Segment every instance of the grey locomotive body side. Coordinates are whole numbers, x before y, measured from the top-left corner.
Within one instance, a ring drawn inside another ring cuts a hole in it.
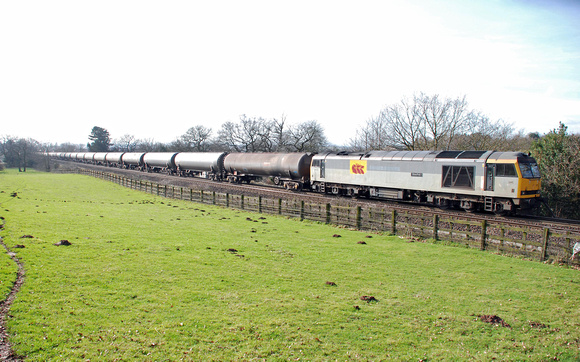
[[[530,200],[522,198],[520,191],[521,187],[516,169],[517,162],[527,156],[515,152],[469,151],[375,151],[363,154],[331,153],[314,156],[311,169],[311,182],[313,191],[354,196],[362,196],[430,203],[442,206],[456,206],[467,210],[484,209],[490,211],[512,211]],[[496,165],[502,165],[503,174],[496,173]],[[504,169],[509,166],[512,173],[506,175]]]

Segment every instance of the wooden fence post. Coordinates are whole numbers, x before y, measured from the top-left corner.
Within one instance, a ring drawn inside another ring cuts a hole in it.
[[[241,198],[240,205],[240,207],[243,211],[244,207],[244,195],[242,194],[240,198]]]
[[[542,253],[540,261],[542,261],[546,260],[547,255],[547,251],[549,236],[550,232],[549,228],[544,228],[543,243]]]
[[[304,211],[305,203],[302,199],[301,203],[300,214],[300,220],[303,220],[304,218]]]
[[[433,239],[437,241],[438,239],[438,223],[439,217],[436,213],[433,217]]]
[[[356,211],[356,227],[359,231],[361,229],[362,221],[362,211],[361,206],[357,206]]]
[[[230,208],[229,207],[229,193],[226,193],[226,207]]]
[[[486,235],[487,222],[486,220],[482,220],[481,225],[481,243],[480,250],[482,250],[482,251],[486,249],[486,241],[487,233]]]
[[[281,215],[282,215],[282,200],[280,197],[278,200],[278,214]]]
[[[396,235],[396,222],[397,212],[396,210],[392,210],[392,216],[391,231],[392,235]]]
[[[448,236],[449,234],[449,241],[453,242],[453,228],[454,224],[451,220],[449,223],[449,231],[450,229]]]
[[[262,213],[262,196],[260,196],[262,195],[258,196],[258,212],[261,213]]]

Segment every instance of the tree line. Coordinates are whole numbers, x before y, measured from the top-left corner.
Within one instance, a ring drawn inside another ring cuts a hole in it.
[[[193,126],[171,143],[165,144],[157,143],[151,140],[140,140],[132,135],[127,134],[115,140],[111,140],[108,131],[100,127],[94,127],[89,136],[91,142],[87,144],[87,150],[95,152],[113,151],[128,152],[142,151],[146,152],[163,151],[180,152],[207,152],[211,151],[246,152],[317,152],[327,149],[329,145],[322,126],[316,121],[309,121],[292,125],[288,124],[284,115],[280,118],[266,119],[259,117],[248,117],[242,114],[238,122],[225,122],[216,133],[210,128],[200,125]]]
[[[465,96],[454,98],[444,98],[438,95],[427,95],[423,92],[402,99],[398,102],[386,106],[375,116],[370,118],[362,127],[358,129],[354,138],[350,140],[350,148],[357,151],[380,150],[490,150],[505,151],[528,151],[532,143],[540,137],[538,133],[530,133],[524,136],[523,131],[516,131],[512,125],[500,120],[493,120],[484,113],[470,108]]]
[[[106,129],[96,126],[92,128],[87,145],[66,143],[62,144],[42,144],[36,140],[9,136],[0,137],[0,153],[8,167],[16,167],[23,171],[32,166],[48,167],[45,159],[38,157],[39,153],[50,151],[59,152],[115,152],[314,152],[337,151],[366,152],[372,150],[485,150],[529,152],[538,161],[542,174],[542,193],[556,216],[580,219],[580,135],[570,134],[564,124],[544,135],[516,131],[512,125],[499,120],[493,120],[482,112],[470,108],[465,96],[454,98],[419,93],[386,106],[357,129],[356,134],[345,146],[333,145],[327,138],[321,125],[315,120],[296,124],[289,124],[284,116],[269,119],[242,115],[237,122],[226,122],[216,131],[202,125],[193,126],[170,143],[161,143],[151,139],[138,139],[129,133],[113,140]]]

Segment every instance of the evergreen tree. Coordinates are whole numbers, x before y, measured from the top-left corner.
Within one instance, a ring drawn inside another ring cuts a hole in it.
[[[109,132],[105,129],[100,127],[93,127],[88,139],[93,141],[87,144],[89,151],[94,152],[105,152],[109,151],[109,147],[111,146],[110,140],[110,136]]]
[[[564,124],[560,123],[559,128],[551,131],[547,134],[540,138],[532,144],[532,153],[539,165],[542,177],[542,194],[557,217],[580,219],[580,135],[571,135],[567,133],[567,128]]]

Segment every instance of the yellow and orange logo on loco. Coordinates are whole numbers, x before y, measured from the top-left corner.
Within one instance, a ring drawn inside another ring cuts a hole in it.
[[[350,163],[350,173],[353,174],[358,174],[363,175],[361,174],[366,174],[367,170],[367,161],[357,160],[351,160]]]

